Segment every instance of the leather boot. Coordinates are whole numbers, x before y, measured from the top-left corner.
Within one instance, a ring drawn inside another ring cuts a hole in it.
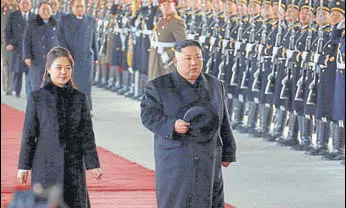
[[[146,87],[147,79],[147,75],[143,74],[142,73],[139,77],[139,83],[138,96],[134,98],[137,100],[141,101],[143,99],[145,87]]]
[[[301,151],[306,151],[310,150],[311,146],[311,142],[313,125],[312,120],[310,119],[305,118],[305,116],[298,116],[298,120],[299,130],[300,134],[301,142],[291,148],[292,150]]]
[[[278,138],[282,137],[284,128],[286,123],[287,117],[287,111],[284,111],[278,108],[277,107],[273,121],[274,126],[272,132],[270,134],[272,139],[276,140]]]
[[[237,99],[234,99],[234,112],[233,110],[234,116],[234,120],[232,124],[233,129],[237,130],[236,129],[243,124],[243,120],[245,108],[245,104]]]
[[[260,119],[260,123],[259,127],[253,135],[255,137],[261,137],[266,138],[264,137],[269,137],[269,132],[271,121],[270,123],[272,116],[272,109],[270,106],[260,105],[261,106]]]
[[[276,138],[271,138],[270,131],[271,123],[273,116],[273,107],[269,105],[264,107],[263,119],[263,128],[262,126],[263,133],[262,137],[263,137],[265,141],[273,142],[276,141]]]
[[[344,128],[339,126],[338,122],[333,122],[332,129],[332,136],[333,148],[332,152],[329,153],[323,156],[322,155],[322,159],[329,160],[344,160],[345,158],[345,130]]]
[[[323,122],[322,120],[318,119],[316,121],[316,129],[317,143],[316,148],[313,148],[310,152],[309,150],[309,154],[315,156],[319,156],[324,155],[328,153],[328,142],[330,134],[330,123],[328,122]]]
[[[298,137],[298,117],[292,113],[289,114],[288,127],[288,134],[287,138],[279,138],[278,143],[276,143],[280,146],[293,146],[299,144]]]
[[[122,78],[123,81],[122,88],[117,91],[118,94],[121,95],[122,95],[129,91],[129,75],[130,75],[128,71],[124,71],[122,72],[123,76],[123,80]]]
[[[242,130],[239,131],[242,133],[253,133],[256,128],[257,119],[258,115],[258,109],[259,105],[254,102],[250,102],[249,104],[248,111],[248,117],[246,125]]]
[[[233,106],[234,108],[233,102],[233,98],[228,97],[227,99],[227,103],[228,109],[229,117],[232,121],[233,111]]]

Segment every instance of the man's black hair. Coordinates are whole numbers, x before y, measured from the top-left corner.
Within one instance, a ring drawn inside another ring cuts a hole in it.
[[[202,48],[199,42],[195,40],[181,40],[183,41],[179,41],[175,42],[175,43],[174,47],[177,52],[181,52],[183,48],[190,46],[195,46],[199,48],[201,51],[202,49]]]

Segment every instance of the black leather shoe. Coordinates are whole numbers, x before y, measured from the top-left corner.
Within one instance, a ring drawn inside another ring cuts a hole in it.
[[[319,148],[315,149],[313,148],[308,152],[306,153],[313,156],[320,156],[328,154],[328,149],[326,148]]]
[[[134,93],[130,91],[126,91],[128,92],[124,93],[124,96],[128,98],[132,98],[134,95]]]
[[[237,132],[242,133],[248,133],[250,129],[248,126],[243,126],[237,130],[239,131]]]
[[[336,160],[345,160],[345,155],[343,154],[339,154],[333,159]]]
[[[276,136],[272,135],[266,135],[265,137],[264,135],[263,141],[272,142],[276,142],[277,138]]]
[[[6,92],[5,95],[12,95],[12,92]]]
[[[241,124],[242,126],[242,123],[238,121],[236,121],[232,123],[232,128],[233,130],[237,130],[237,129]]]
[[[294,146],[300,143],[299,142],[297,139],[282,139],[284,140],[279,140],[277,144],[280,146]]]
[[[255,130],[253,134],[251,135],[257,138],[264,137],[264,132],[261,130]]]
[[[298,144],[293,146],[292,145],[291,150],[300,151],[308,151],[310,149],[309,145],[304,145]]]
[[[321,159],[324,160],[336,160],[336,158],[340,155],[336,152],[330,152],[330,153],[323,155]]]
[[[93,81],[92,84],[94,86],[96,86],[100,84],[100,82],[98,81]]]

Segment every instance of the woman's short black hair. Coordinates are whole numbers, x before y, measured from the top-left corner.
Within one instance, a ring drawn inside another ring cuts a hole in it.
[[[202,48],[199,42],[195,40],[181,40],[183,41],[179,41],[175,42],[175,46],[174,44],[175,51],[180,52],[181,52],[182,49],[189,46],[194,46],[198,47],[201,51],[202,49]]]

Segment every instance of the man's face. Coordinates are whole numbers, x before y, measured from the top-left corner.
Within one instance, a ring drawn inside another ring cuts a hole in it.
[[[194,46],[189,46],[182,49],[181,52],[176,52],[176,65],[178,73],[187,80],[190,81],[194,82],[200,74],[202,70],[203,64],[202,52],[201,51],[198,47]]]
[[[261,11],[261,5],[257,3],[255,3],[254,12],[257,16],[258,13],[259,15]],[[253,11],[250,11],[250,15],[251,13]]]
[[[39,9],[39,16],[44,20],[49,20],[49,19],[52,15],[52,10],[50,5],[48,4],[42,4],[40,8]]]
[[[231,0],[230,5],[231,14],[238,14],[238,8],[236,4],[232,1]]]
[[[51,0],[51,6],[53,15],[54,14],[58,11],[60,6],[60,2],[57,0]]]
[[[316,21],[318,25],[324,25],[328,24],[329,20],[330,16],[329,18],[329,12],[324,10],[322,10],[322,12],[318,9],[316,16]]]
[[[162,3],[160,3],[160,9],[164,16],[165,16],[175,13],[176,9],[176,6],[174,2],[172,1],[166,1]]]
[[[302,25],[307,25],[309,22],[309,10],[308,8],[305,8],[301,9],[301,10],[299,15],[300,19]],[[311,15],[311,22],[313,22],[314,18],[312,12]]]
[[[7,2],[8,5],[13,5],[17,2],[14,0],[8,0],[4,2]]]
[[[262,7],[262,16],[266,18],[264,19],[268,19],[270,18],[272,14],[271,15],[272,11],[272,8],[270,4],[264,4]]]
[[[296,21],[298,19],[299,15],[299,10],[292,5],[289,5],[287,8],[285,15],[285,19],[289,22],[293,21],[292,20],[293,17],[294,21]]]
[[[345,18],[343,14],[341,12],[337,11],[332,11],[330,15],[330,23],[333,25],[337,24],[343,20],[343,18]]]
[[[72,8],[73,14],[80,17],[84,15],[86,10],[85,1],[83,0],[75,0],[72,6]]]
[[[21,0],[20,5],[21,12],[22,11],[26,13],[30,11],[29,10],[31,9],[31,0]]]
[[[274,19],[278,19],[279,17],[278,10],[279,12],[279,6],[277,4],[273,4],[275,5],[272,5],[272,14],[271,12],[272,16],[270,16]]]

